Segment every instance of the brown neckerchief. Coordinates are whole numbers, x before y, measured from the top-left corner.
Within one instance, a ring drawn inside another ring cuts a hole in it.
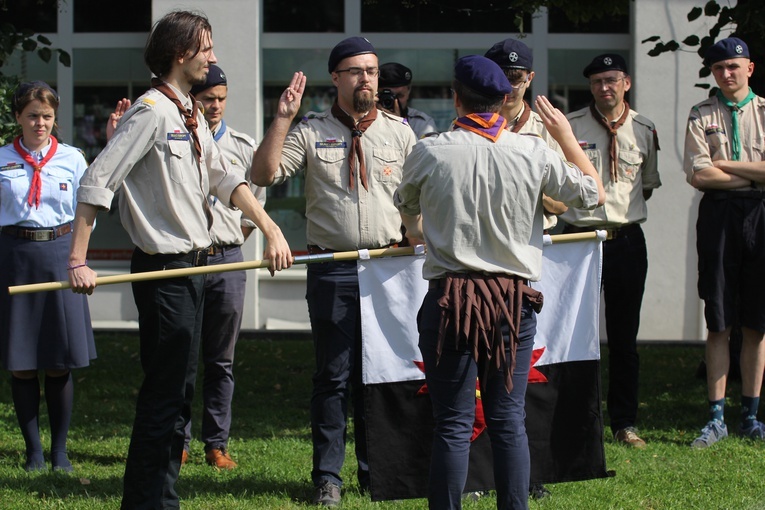
[[[617,152],[617,130],[625,123],[629,116],[630,108],[627,101],[623,101],[624,110],[620,118],[614,123],[612,123],[598,111],[594,101],[590,103],[590,110],[593,116],[606,130],[610,136],[610,145],[609,149],[610,161],[610,175],[613,182],[617,182],[618,157]]]
[[[492,368],[503,371],[505,375],[505,387],[509,393],[513,389],[512,377],[515,366],[515,355],[519,341],[518,334],[520,326],[523,295],[528,296],[537,311],[541,310],[543,299],[542,293],[529,288],[521,277],[511,275],[468,273],[450,273],[445,278],[443,296],[437,301],[441,311],[437,349],[437,360],[440,359],[447,331],[453,331],[455,336],[455,347],[464,342],[471,348],[473,357],[480,367],[479,380],[483,392],[489,372]],[[511,360],[507,360],[502,331],[502,318],[509,324]]]
[[[514,133],[520,132],[520,130],[526,123],[530,119],[531,109],[527,102],[524,99],[523,104],[524,106],[523,111],[520,117],[516,123],[511,129],[510,131]]]
[[[187,110],[168,84],[157,78],[152,78],[151,85],[174,103],[182,117],[185,125],[189,132],[192,138],[197,160],[200,180],[200,187],[202,187],[203,180],[201,164],[202,153],[201,144],[197,130],[198,124],[195,117],[196,107],[196,101],[193,95],[189,94],[193,106],[191,110]],[[204,205],[203,207],[208,224],[208,230],[212,228],[213,216],[207,198],[207,193],[205,193]]]
[[[368,186],[367,171],[361,143],[361,137],[366,130],[377,119],[377,109],[374,107],[361,119],[357,122],[339,106],[336,100],[331,109],[331,113],[345,126],[351,130],[352,138],[351,148],[348,156],[349,170],[349,181],[350,189],[354,189],[355,183],[355,168],[354,157],[358,160],[360,179],[364,189],[368,191]]]

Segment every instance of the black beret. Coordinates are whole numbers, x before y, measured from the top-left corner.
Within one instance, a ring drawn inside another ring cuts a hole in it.
[[[364,54],[377,54],[371,43],[366,38],[356,36],[347,38],[336,45],[331,51],[328,63],[328,67],[329,73],[332,73],[343,59],[354,56]]]
[[[477,55],[469,55],[461,58],[456,62],[454,69],[454,75],[455,79],[472,90],[485,96],[490,97],[497,97],[512,93],[512,87],[502,69],[493,61],[485,57]]]
[[[533,58],[530,48],[522,42],[518,40],[509,38],[495,44],[486,52],[484,56],[495,62],[503,69],[519,69],[532,70]]]
[[[18,101],[31,90],[34,89],[40,88],[49,90],[55,97],[56,102],[60,101],[58,93],[44,81],[33,81],[21,83],[13,94],[12,101],[12,112],[17,113],[17,109]]]
[[[378,89],[406,86],[410,85],[412,78],[412,71],[407,67],[398,63],[385,63],[379,67],[380,72],[378,85]]]
[[[746,43],[740,39],[735,37],[729,37],[719,41],[707,49],[703,63],[707,68],[718,61],[736,58],[750,58],[748,47]]]
[[[591,63],[586,66],[583,72],[583,75],[588,78],[593,74],[609,71],[621,71],[629,75],[625,59],[621,55],[608,53],[600,55],[594,58]]]
[[[192,95],[196,95],[212,87],[220,85],[227,85],[227,81],[226,76],[222,69],[216,65],[212,64],[209,67],[209,71],[205,83],[201,84],[197,84],[193,86],[190,92]]]

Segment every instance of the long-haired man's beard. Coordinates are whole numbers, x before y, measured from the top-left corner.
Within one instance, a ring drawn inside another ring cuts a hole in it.
[[[365,113],[371,110],[375,106],[374,97],[370,91],[366,90],[355,90],[353,97],[353,108],[356,113]]]

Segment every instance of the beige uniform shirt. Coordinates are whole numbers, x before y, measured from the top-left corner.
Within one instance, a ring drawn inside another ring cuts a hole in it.
[[[642,190],[653,190],[661,185],[657,163],[657,149],[655,138],[655,129],[653,123],[630,109],[628,120],[618,129],[617,142],[617,155],[618,159],[617,182],[612,181],[610,173],[610,135],[592,115],[589,108],[585,108],[568,115],[573,131],[584,151],[601,177],[606,193],[606,204],[590,211],[571,208],[560,216],[568,223],[582,227],[616,227],[632,223],[643,223],[647,217],[647,207]]]
[[[434,119],[426,113],[411,107],[407,108],[407,121],[411,128],[415,133],[416,138],[419,139],[436,134],[439,132]]]
[[[512,274],[533,280],[539,280],[542,263],[543,227],[542,193],[570,205],[585,208],[594,208],[598,201],[598,189],[594,179],[583,175],[579,169],[565,161],[539,138],[503,131],[496,143],[461,128],[418,141],[404,165],[404,178],[394,198],[401,213],[412,216],[422,214],[422,226],[428,251],[423,270],[424,279],[440,278],[451,272],[476,272]]]
[[[730,110],[720,102],[717,97],[712,97],[698,104],[691,109],[686,133],[684,157],[684,167],[689,183],[694,172],[714,166],[714,161],[721,160],[732,161],[731,143],[732,135]],[[740,161],[745,162],[765,161],[765,98],[757,96],[740,110],[739,114]],[[765,189],[765,185],[758,184],[757,189]],[[747,186],[741,189],[752,189]]]
[[[308,244],[339,251],[385,247],[401,240],[401,218],[391,198],[401,180],[404,160],[416,142],[412,129],[399,117],[378,110],[377,118],[362,135],[361,140],[368,177],[368,191],[362,186],[357,168],[354,189],[350,189],[348,156],[351,146],[351,131],[328,111],[321,113],[310,113],[286,136],[280,168],[273,184],[278,184],[301,171],[305,171],[305,187],[307,230],[306,235]]]
[[[241,226],[245,226],[255,228],[255,224],[250,220],[243,217],[241,211],[232,209],[225,206],[214,196],[210,195],[208,199],[214,216],[214,223],[210,232],[213,243],[217,245],[241,245],[245,241]],[[243,173],[248,182],[250,181],[250,171],[254,154],[258,144],[251,137],[235,130],[226,125],[222,134],[216,142],[223,156],[231,167]],[[250,184],[251,191],[261,205],[265,205],[266,199],[266,189]],[[225,123],[221,123],[218,128],[219,131]]]
[[[144,252],[171,254],[203,249],[211,244],[204,204],[209,193],[215,194],[224,205],[229,206],[231,195],[235,188],[245,182],[243,173],[232,170],[221,156],[201,112],[197,109],[198,132],[202,148],[201,173],[194,150],[193,141],[176,106],[156,89],[149,89],[123,116],[114,135],[83,176],[77,194],[78,201],[106,209],[110,208],[115,191],[121,187],[119,203],[121,220],[133,243]],[[192,109],[191,99],[174,90],[184,104]]]

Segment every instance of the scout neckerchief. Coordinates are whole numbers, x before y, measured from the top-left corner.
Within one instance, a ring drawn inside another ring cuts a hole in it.
[[[339,106],[336,100],[331,109],[331,112],[342,124],[350,129],[352,134],[352,140],[351,149],[348,156],[350,189],[354,189],[355,181],[355,171],[354,156],[359,161],[359,172],[362,185],[368,192],[367,172],[361,144],[361,137],[366,130],[377,119],[377,109],[373,107],[364,117],[357,122]]]
[[[196,108],[196,102],[193,95],[189,94],[193,106],[193,110],[187,110],[179,99],[169,85],[157,78],[152,78],[151,83],[152,87],[156,89],[168,98],[176,106],[184,120],[185,125],[192,137],[200,176],[200,187],[202,182],[202,176],[201,159],[202,155],[201,144],[197,130],[198,124],[194,115]],[[205,193],[204,210],[208,225],[208,230],[212,227],[213,217]]]
[[[217,143],[222,137],[226,130],[226,125],[225,121],[221,118],[218,131],[214,134],[214,139]]]
[[[38,209],[41,201],[41,190],[42,186],[41,179],[41,171],[44,165],[53,157],[56,152],[58,145],[57,139],[51,135],[50,137],[50,147],[47,154],[42,160],[38,162],[33,158],[31,154],[24,149],[21,144],[21,136],[16,137],[13,143],[14,147],[17,152],[25,162],[31,165],[34,171],[31,179],[31,183],[28,195],[27,200],[29,206],[35,205]]]
[[[610,136],[610,145],[609,149],[610,163],[610,174],[612,182],[617,182],[617,176],[618,158],[617,153],[617,130],[625,123],[629,116],[630,108],[627,101],[623,101],[623,112],[621,116],[616,122],[612,123],[598,111],[594,101],[590,103],[590,110],[593,116],[606,130]]]
[[[754,99],[755,95],[750,86],[748,95],[741,101],[737,103],[732,102],[725,97],[718,88],[717,97],[731,112],[732,122],[732,161],[740,161],[741,143],[739,129],[739,120],[738,116],[740,109]]]
[[[455,119],[454,126],[470,131],[490,140],[495,143],[507,124],[507,120],[498,113],[471,113],[466,116]]]
[[[523,101],[523,110],[520,116],[513,127],[509,130],[514,133],[519,133],[521,128],[524,126],[530,117],[531,109],[526,101]]]

